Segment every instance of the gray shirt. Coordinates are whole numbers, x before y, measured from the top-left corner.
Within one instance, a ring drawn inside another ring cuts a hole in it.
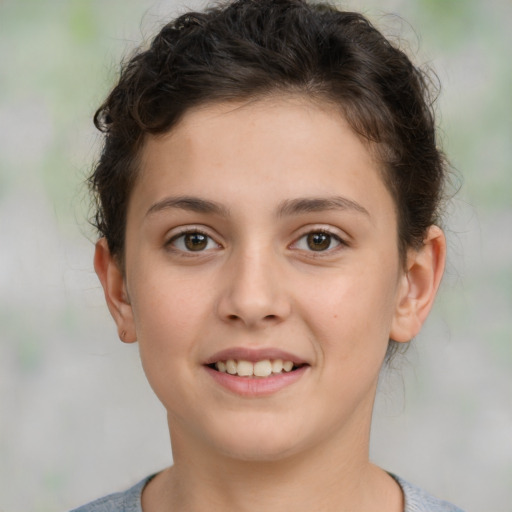
[[[70,512],[142,512],[141,501],[141,497],[144,487],[152,477],[147,477],[136,485],[126,491],[107,496],[76,509]],[[398,483],[402,489],[405,499],[405,507],[404,512],[463,512],[459,508],[445,501],[439,500],[426,492],[412,485],[395,475],[391,475]]]

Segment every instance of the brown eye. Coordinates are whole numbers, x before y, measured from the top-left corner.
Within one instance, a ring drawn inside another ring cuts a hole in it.
[[[292,248],[308,252],[318,252],[316,253],[324,252],[329,253],[334,250],[345,244],[341,238],[335,234],[325,231],[312,231],[305,234],[292,244]]]
[[[187,248],[191,251],[200,251],[206,248],[208,243],[208,237],[200,233],[188,233],[184,235],[184,243]]]
[[[307,234],[307,244],[309,248],[314,251],[323,251],[327,249],[331,246],[332,236],[326,233],[320,232],[316,232]]]
[[[203,233],[195,231],[189,231],[191,232],[186,232],[171,239],[170,243],[174,248],[184,252],[199,252],[220,247],[211,237]]]

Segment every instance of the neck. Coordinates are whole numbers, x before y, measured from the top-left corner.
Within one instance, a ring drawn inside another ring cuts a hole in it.
[[[180,437],[180,431],[172,431],[174,466],[159,474],[148,486],[143,495],[143,512],[158,512],[162,511],[191,512],[199,510],[207,510],[213,512],[252,512],[262,510],[274,512],[310,512],[317,509],[325,512],[362,511],[403,511],[401,491],[392,478],[368,461],[368,432],[361,428],[356,438],[350,435],[351,443],[336,439],[278,460],[266,461],[246,461],[228,456],[222,456],[196,441],[190,443]]]

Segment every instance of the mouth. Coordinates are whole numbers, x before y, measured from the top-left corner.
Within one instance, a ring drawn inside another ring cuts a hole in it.
[[[264,379],[273,376],[296,371],[308,364],[304,363],[296,363],[291,360],[277,358],[275,359],[264,359],[256,361],[250,361],[242,359],[231,359],[221,360],[205,365],[214,370],[221,373],[226,373],[235,376],[249,378],[257,378]]]

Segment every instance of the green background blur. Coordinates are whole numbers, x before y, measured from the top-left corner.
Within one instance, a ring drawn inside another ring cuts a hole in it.
[[[94,234],[87,223],[88,199],[82,183],[97,153],[98,141],[90,119],[116,75],[118,61],[175,13],[205,4],[197,1],[101,0],[0,0],[0,511],[7,512],[67,510],[108,492],[123,489],[171,462],[165,413],[145,382],[135,347],[119,343],[92,268]],[[384,373],[376,409],[371,455],[375,462],[470,511],[510,512],[512,500],[512,168],[512,2],[508,0],[370,0],[342,4],[367,13],[386,34],[401,37],[416,61],[432,64],[444,85],[438,107],[444,147],[460,177],[453,181],[463,187],[450,206],[447,231],[450,247],[449,264],[437,305],[425,328],[399,366]]]

